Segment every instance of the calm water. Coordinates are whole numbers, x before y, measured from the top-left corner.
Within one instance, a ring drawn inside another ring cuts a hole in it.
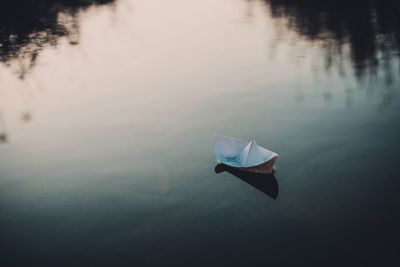
[[[400,245],[399,189],[400,99],[400,7],[396,1],[307,1],[195,0],[39,1],[18,1],[2,6],[0,13],[0,259],[5,266],[333,266],[395,266]],[[257,177],[265,180],[249,186],[242,174],[216,171],[211,142],[214,133],[254,140],[280,155],[275,177]]]

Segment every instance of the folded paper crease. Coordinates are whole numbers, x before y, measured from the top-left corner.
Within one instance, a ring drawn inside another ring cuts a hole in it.
[[[260,146],[253,140],[249,142],[240,139],[224,136],[218,135],[214,135],[213,142],[214,148],[214,152],[218,162],[225,164],[232,167],[243,168],[247,168],[257,166],[277,158],[278,156],[276,153],[264,148]]]

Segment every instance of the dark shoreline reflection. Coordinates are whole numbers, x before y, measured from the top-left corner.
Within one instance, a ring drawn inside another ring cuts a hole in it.
[[[79,27],[78,12],[95,5],[104,5],[113,3],[117,0],[13,0],[3,1],[0,5],[0,62],[4,63],[7,65],[14,59],[18,59],[19,68],[18,72],[19,78],[23,79],[26,74],[35,64],[39,52],[46,46],[56,46],[60,37],[67,37],[71,45],[75,45],[79,43]]]
[[[287,20],[286,27],[311,41],[321,41],[326,51],[326,67],[330,69],[338,55],[342,56],[344,45],[349,45],[351,61],[356,74],[359,78],[366,74],[377,74],[377,67],[382,67],[386,75],[393,75],[391,71],[393,59],[399,58],[400,44],[400,0],[327,0],[323,1],[317,0],[263,0],[270,8],[270,15],[274,18],[283,18]],[[386,78],[390,81],[390,77]]]
[[[279,192],[279,188],[277,180],[274,174],[264,174],[248,172],[236,169],[228,166],[224,164],[217,164],[215,167],[215,171],[217,174],[221,173],[225,171],[240,179],[255,188],[267,195],[273,199],[276,200]]]

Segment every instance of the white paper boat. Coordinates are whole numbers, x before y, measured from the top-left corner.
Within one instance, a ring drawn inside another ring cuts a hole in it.
[[[236,168],[248,171],[260,173],[273,173],[278,156],[278,154],[262,147],[258,146],[254,140],[249,142],[239,139],[218,135],[214,135],[213,142],[214,148],[214,152],[218,162]]]

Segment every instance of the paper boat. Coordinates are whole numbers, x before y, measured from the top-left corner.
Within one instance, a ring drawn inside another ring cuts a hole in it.
[[[278,157],[276,153],[257,145],[254,140],[250,141],[250,142],[235,138],[218,135],[214,135],[213,142],[214,148],[214,152],[218,162],[232,167],[242,169],[242,170],[260,173],[271,173],[274,171],[276,162]]]

